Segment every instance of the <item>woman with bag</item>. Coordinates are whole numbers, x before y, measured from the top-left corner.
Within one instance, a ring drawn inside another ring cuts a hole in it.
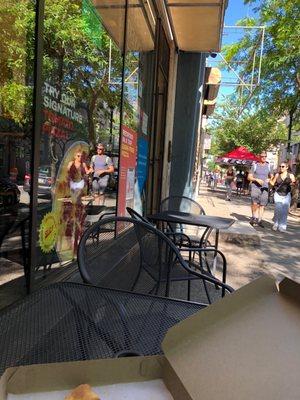
[[[291,185],[295,184],[295,179],[294,175],[288,172],[288,162],[282,162],[280,166],[280,171],[270,180],[270,184],[275,188],[274,199],[275,206],[274,215],[274,224],[272,228],[275,231],[285,232],[287,228],[287,218],[290,205],[291,201]]]

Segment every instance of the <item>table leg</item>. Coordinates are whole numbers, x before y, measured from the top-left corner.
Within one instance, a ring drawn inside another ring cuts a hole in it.
[[[211,234],[212,229],[208,227],[206,227],[203,233],[199,243],[199,247],[201,248],[206,247],[209,235]],[[202,255],[199,251],[199,261],[201,270],[205,269],[204,268],[203,259],[202,260]],[[205,258],[205,255],[204,256]]]
[[[215,251],[214,256],[212,271],[212,272],[214,276],[216,272],[217,262],[218,253],[216,252]],[[215,247],[217,251],[218,249],[219,237],[219,229],[216,229],[215,243]]]

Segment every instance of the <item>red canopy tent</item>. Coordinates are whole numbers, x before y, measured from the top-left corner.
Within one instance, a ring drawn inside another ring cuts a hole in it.
[[[218,163],[233,164],[249,164],[253,162],[259,161],[259,158],[254,154],[249,151],[246,147],[241,146],[225,154],[220,157],[218,157],[217,161]]]

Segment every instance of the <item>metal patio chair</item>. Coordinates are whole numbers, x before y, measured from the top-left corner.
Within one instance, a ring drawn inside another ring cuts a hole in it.
[[[161,211],[179,211],[200,215],[204,215],[206,214],[204,209],[199,203],[192,199],[185,196],[169,196],[161,201],[160,210]]]
[[[147,218],[143,216],[136,211],[129,207],[126,207],[127,212],[129,213],[130,217],[139,221],[145,222],[146,223],[150,223]]]
[[[193,227],[180,224],[167,224],[167,231],[179,232],[183,234],[189,238],[188,240],[183,240],[181,239],[178,243],[178,237],[176,238],[177,240],[176,244],[180,247],[203,247],[212,246],[209,240],[209,238],[213,230],[210,228]],[[200,204],[194,200],[185,196],[170,196],[162,200],[160,207],[160,211],[179,211],[192,214],[201,215],[206,215],[204,208]]]
[[[211,275],[208,270],[201,270],[195,261],[189,264],[189,260],[185,260],[176,246],[166,235],[147,222],[125,217],[109,217],[94,224],[85,231],[81,239],[78,250],[78,263],[81,276],[84,282],[90,284],[142,293],[147,293],[179,298],[174,294],[178,288],[173,290],[173,285],[183,281],[188,282],[188,290],[187,299],[191,300],[191,282],[197,280],[201,288],[194,291],[197,298],[202,304],[204,298],[208,304],[212,303],[215,297],[224,296],[226,292],[232,292],[231,288],[226,285],[226,259],[221,252],[217,251],[223,264],[222,278],[223,282]],[[200,252],[204,251],[217,253],[215,248],[207,249],[196,249]],[[182,296],[182,286],[179,292]],[[184,249],[189,252],[195,250]],[[110,229],[114,226],[114,232]],[[97,235],[97,241],[93,240]]]
[[[170,238],[177,246],[181,247],[185,244],[188,244],[190,248],[191,246],[192,248],[192,244],[188,236],[181,232],[177,232],[172,230],[170,231],[164,230],[164,234]],[[148,219],[140,214],[136,211],[129,207],[126,207],[126,209],[129,214],[131,218],[136,219],[139,221],[144,221],[142,222],[148,223],[154,226]]]

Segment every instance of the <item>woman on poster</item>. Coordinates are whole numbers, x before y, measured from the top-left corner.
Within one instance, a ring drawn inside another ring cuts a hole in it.
[[[94,170],[90,167],[88,168],[86,164],[83,160],[83,152],[79,150],[75,154],[73,161],[70,161],[67,168],[70,182],[70,191],[71,197],[73,202],[78,202],[81,198],[84,193],[87,186],[86,176]]]
[[[54,193],[53,204],[53,211],[56,215],[58,223],[58,236],[56,245],[56,249],[61,260],[66,261],[73,259],[76,255],[78,245],[83,229],[86,216],[85,205],[81,200],[87,191],[87,174],[93,171],[91,167],[88,167],[85,161],[89,152],[89,147],[87,143],[83,142],[75,142],[66,152],[60,166],[57,176]]]

